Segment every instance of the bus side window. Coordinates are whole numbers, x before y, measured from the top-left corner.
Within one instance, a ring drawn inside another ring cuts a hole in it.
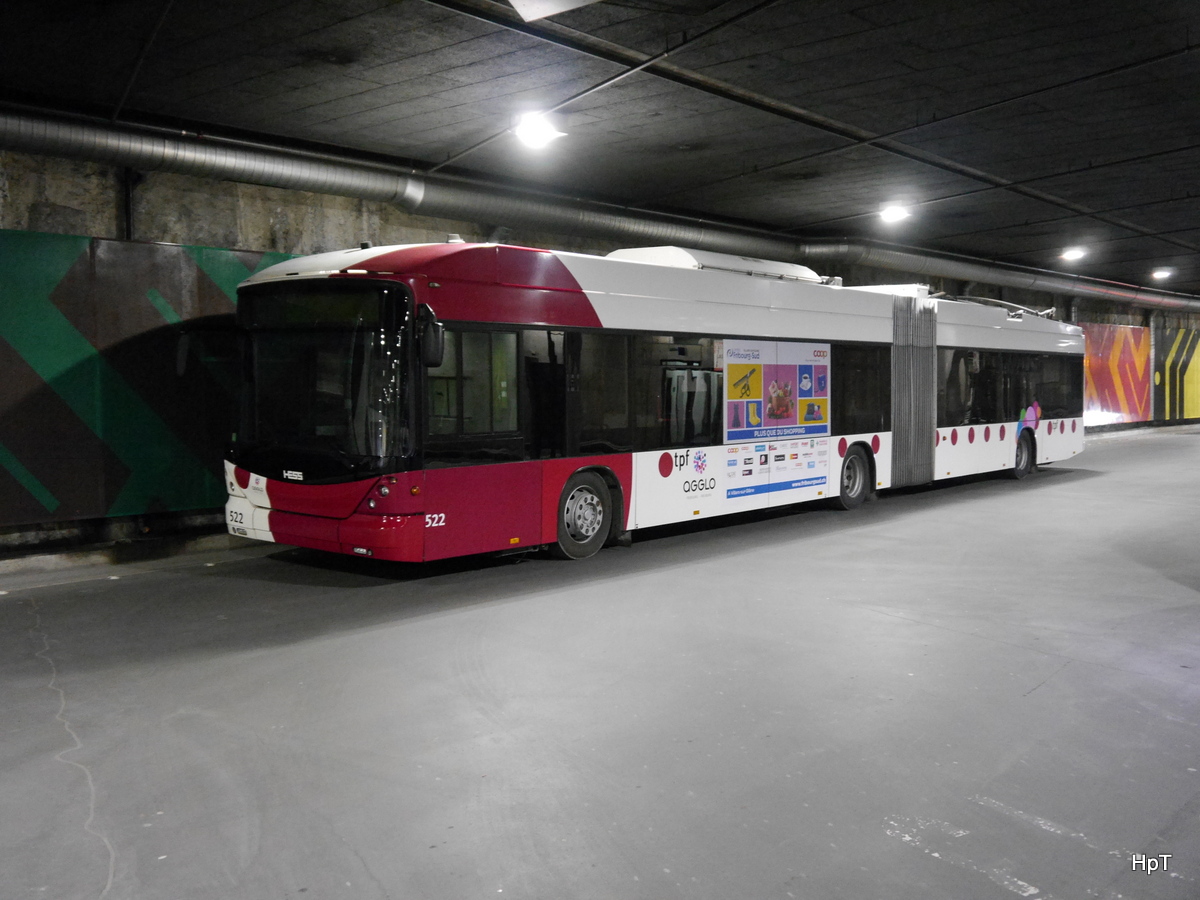
[[[852,345],[836,344],[831,349],[831,413],[833,434],[856,434],[891,430],[891,346]]]
[[[1046,355],[1042,357],[1039,397],[1043,417],[1049,418],[1073,417],[1082,415],[1082,400],[1083,392],[1082,365],[1077,357]]]
[[[714,339],[706,337],[654,336],[636,335],[630,339],[630,404],[632,415],[632,442],[635,450],[651,450],[678,447],[715,445],[723,443],[723,373],[714,369]]]
[[[1037,356],[1031,354],[1012,353],[1006,354],[1008,419],[1013,421],[1038,399],[1040,384],[1040,362]]]
[[[429,428],[429,434],[453,434],[458,432],[459,386],[459,332],[447,331],[445,335],[444,355],[442,365],[428,371],[428,392],[427,401]]]
[[[628,336],[584,332],[581,336],[580,383],[581,404],[580,417],[580,452],[587,454],[626,452],[632,449],[629,392],[629,340]]]
[[[436,464],[462,464],[474,460],[496,461],[523,458],[522,440],[518,432],[519,414],[517,367],[517,334],[513,332],[460,331],[446,329],[443,363],[438,367],[427,370],[426,410],[427,420],[426,462]]]
[[[939,384],[937,423],[941,427],[1009,421],[1016,416],[1009,412],[1012,367],[1011,358],[999,352],[954,348],[942,348],[937,352],[942,374]]]
[[[463,417],[462,428],[464,433],[495,433],[517,430],[516,377],[516,334],[509,332],[494,333],[476,332],[463,332],[461,336]]]

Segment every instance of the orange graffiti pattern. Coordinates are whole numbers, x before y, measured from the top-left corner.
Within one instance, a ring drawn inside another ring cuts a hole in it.
[[[1150,329],[1142,327],[1096,324],[1082,324],[1087,343],[1085,361],[1086,380],[1085,393],[1085,420],[1092,419],[1099,423],[1148,421],[1150,417],[1151,362],[1150,357],[1151,344]]]

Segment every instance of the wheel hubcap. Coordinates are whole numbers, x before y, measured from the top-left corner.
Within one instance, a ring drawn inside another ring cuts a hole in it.
[[[844,495],[855,496],[860,492],[862,487],[863,473],[861,463],[857,457],[853,457],[845,463],[842,475],[842,488]]]
[[[578,542],[583,543],[595,536],[602,524],[604,512],[600,498],[586,487],[578,487],[570,494],[564,506],[564,524],[571,537]]]

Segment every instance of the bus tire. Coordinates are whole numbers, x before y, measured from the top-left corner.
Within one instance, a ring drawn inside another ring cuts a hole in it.
[[[592,556],[603,547],[608,538],[613,523],[613,504],[610,490],[604,481],[596,472],[576,472],[567,482],[560,496],[557,523],[558,540],[551,548],[555,555],[565,559],[583,559]]]
[[[1013,479],[1019,480],[1024,478],[1034,470],[1034,446],[1032,437],[1029,431],[1023,428],[1018,437],[1014,460],[1014,466],[1010,473]]]
[[[866,451],[860,445],[854,445],[848,449],[843,459],[839,483],[839,493],[835,500],[836,506],[843,510],[850,510],[861,506],[870,492],[871,467]]]

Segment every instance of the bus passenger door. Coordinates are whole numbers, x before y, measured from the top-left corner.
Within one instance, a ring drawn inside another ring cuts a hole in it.
[[[522,331],[521,336],[521,350],[523,358],[523,375],[522,428],[526,435],[526,455],[533,459],[563,457],[566,452],[568,389],[565,339],[564,332],[538,329]]]

